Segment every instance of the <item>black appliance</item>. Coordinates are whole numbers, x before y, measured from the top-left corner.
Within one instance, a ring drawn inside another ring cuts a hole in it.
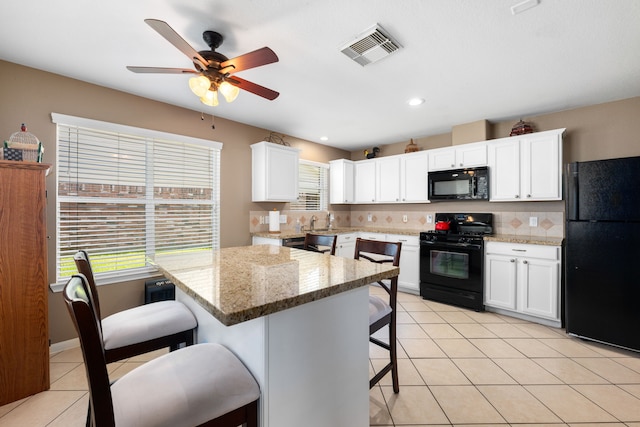
[[[304,243],[305,237],[303,236],[301,237],[295,237],[282,239],[282,243],[281,241],[282,246],[292,248],[300,249],[304,249]]]
[[[428,172],[428,197],[430,201],[447,200],[489,200],[489,176],[487,167],[475,167],[477,168],[458,169],[452,170]]]
[[[565,176],[566,210],[565,247],[565,315],[566,331],[571,335],[633,350],[640,351],[640,277],[639,269],[640,255],[640,157],[596,161],[569,163]]]
[[[483,236],[493,234],[493,215],[489,213],[436,213],[436,223],[447,223],[449,229],[441,231],[429,231],[420,233],[420,294],[423,298],[473,309],[477,311],[483,311],[484,283],[484,245]]]

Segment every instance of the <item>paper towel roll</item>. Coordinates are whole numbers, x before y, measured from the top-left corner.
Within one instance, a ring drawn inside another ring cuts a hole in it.
[[[280,212],[275,210],[269,212],[269,232],[272,233],[279,233],[280,231]]]

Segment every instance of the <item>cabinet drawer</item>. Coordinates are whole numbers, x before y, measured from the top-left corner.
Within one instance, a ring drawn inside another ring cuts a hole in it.
[[[414,246],[419,246],[419,236],[401,235],[391,234],[387,234],[385,240],[389,242],[402,242],[403,246],[411,245]]]
[[[338,233],[336,242],[338,245],[341,244],[345,243],[354,242],[355,244],[356,238],[356,234],[354,233],[349,233],[345,234],[339,234]]]
[[[491,254],[512,256],[534,258],[552,260],[560,260],[560,247],[556,246],[537,245],[529,244],[518,244],[498,242],[486,242],[486,253]]]

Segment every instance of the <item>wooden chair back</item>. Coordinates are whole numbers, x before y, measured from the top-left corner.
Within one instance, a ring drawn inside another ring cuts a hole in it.
[[[336,245],[337,239],[337,235],[329,235],[308,233],[305,235],[304,248],[306,250],[313,251],[323,253],[329,252],[330,255],[335,255]],[[328,249],[319,249],[320,246],[328,247]]]
[[[91,292],[91,297],[94,308],[96,311],[99,320],[102,318],[101,313],[100,306],[97,289],[93,273],[92,267],[90,262],[88,253],[84,250],[78,250],[74,256],[74,260],[78,271],[81,274],[85,277]]]
[[[93,426],[110,427],[115,426],[111,390],[101,330],[96,311],[87,292],[89,286],[87,278],[81,274],[73,276],[66,285],[63,292],[63,296],[75,327],[78,333],[82,350],[89,388],[90,398],[90,407],[88,423]]]

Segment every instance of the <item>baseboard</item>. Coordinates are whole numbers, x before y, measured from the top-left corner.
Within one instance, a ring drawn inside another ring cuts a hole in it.
[[[56,343],[50,345],[50,354],[54,354],[63,351],[79,347],[80,345],[78,337],[73,339]]]

